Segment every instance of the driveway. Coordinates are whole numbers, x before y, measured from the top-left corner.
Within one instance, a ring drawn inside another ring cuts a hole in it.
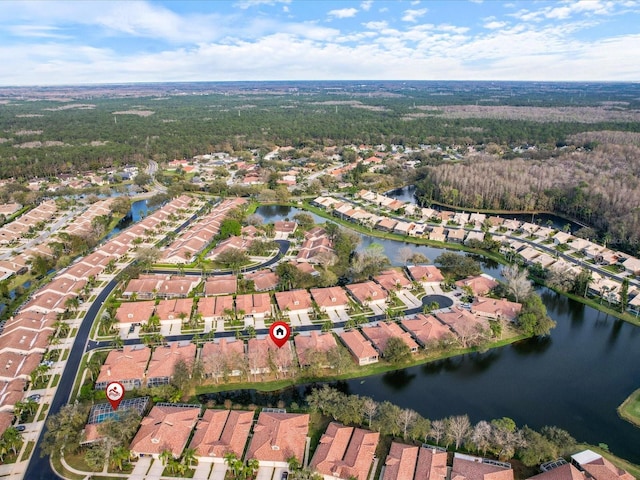
[[[213,469],[209,477],[210,480],[224,480],[227,469],[227,465],[223,463],[214,463]]]
[[[208,480],[209,476],[212,466],[212,462],[208,462],[200,461],[198,465],[195,470],[193,478],[195,480]]]
[[[404,303],[407,308],[415,308],[421,306],[422,302],[414,295],[409,291],[405,289],[402,289],[396,292],[399,299]]]
[[[159,480],[165,468],[161,460],[155,460],[151,466],[151,468],[146,478],[149,480]]]
[[[129,477],[130,480],[140,480],[144,479],[153,459],[150,457],[140,457],[137,461],[133,470]]]
[[[256,478],[256,480],[269,480],[273,479],[274,467],[272,467],[260,466]]]
[[[373,311],[373,315],[384,315],[386,311],[384,306],[378,303],[372,303],[367,306]]]

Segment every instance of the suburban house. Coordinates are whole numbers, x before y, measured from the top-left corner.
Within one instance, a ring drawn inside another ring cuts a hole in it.
[[[126,390],[132,390],[142,386],[145,375],[146,368],[152,351],[147,347],[140,345],[134,346],[126,346],[121,350],[111,350],[100,370],[95,386],[96,390],[103,390],[110,382],[117,381],[123,384]]]
[[[449,242],[459,243],[463,243],[465,236],[465,230],[461,228],[454,228],[452,229],[448,229],[447,240]]]
[[[129,446],[133,456],[152,456],[157,459],[163,451],[169,450],[174,458],[178,458],[184,449],[195,425],[200,415],[200,406],[175,405],[166,403],[159,403],[154,406],[146,417],[142,420],[139,430]]]
[[[587,480],[587,477],[584,472],[580,470],[570,463],[566,463],[544,471],[537,475],[530,477],[526,480]]]
[[[200,357],[204,370],[205,377],[209,378],[213,378],[217,381],[221,378],[227,376],[238,376],[242,375],[241,365],[245,357],[245,345],[243,341],[237,340],[230,340],[223,337],[214,342],[208,342],[204,343],[201,350]]]
[[[275,289],[277,286],[279,281],[278,277],[275,273],[270,270],[265,269],[245,274],[244,276],[246,280],[250,280],[254,282],[254,286],[256,291],[261,292]]]
[[[34,331],[23,328],[17,328],[9,332],[5,333],[0,336],[0,353],[7,352],[13,352],[26,355],[32,353],[44,353],[49,345],[49,337],[52,333],[46,330],[42,331]]]
[[[596,480],[633,480],[633,475],[613,465],[610,461],[598,454],[590,450],[586,450],[571,456],[571,463],[575,465],[581,470],[586,472],[587,477]]]
[[[311,295],[321,311],[325,312],[332,309],[348,309],[349,301],[346,292],[341,287],[335,286],[334,287],[316,288],[310,289]]]
[[[447,454],[446,450],[438,447],[424,446],[420,447],[393,442],[388,455],[385,461],[384,474],[380,480],[439,480],[447,478]]]
[[[323,333],[313,330],[314,331],[300,333],[294,337],[294,342],[299,364],[302,368],[318,362],[317,356],[316,358],[313,353],[320,352],[325,354],[331,350],[337,347],[337,343],[332,333]],[[328,362],[319,366],[326,367],[330,366]]]
[[[381,288],[378,284],[372,281],[367,281],[365,282],[346,285],[346,287],[354,298],[363,306],[367,306],[373,309],[375,313],[384,313],[386,306],[386,300],[388,296],[387,292]]]
[[[363,326],[362,331],[363,335],[370,340],[378,351],[383,355],[389,340],[394,337],[401,338],[413,354],[414,353],[418,353],[419,346],[413,339],[409,333],[401,329],[399,325],[395,323],[378,322],[375,326]]]
[[[448,311],[440,311],[435,315],[440,321],[447,325],[463,340],[475,334],[480,330],[484,331],[489,329],[489,323],[487,319],[476,315],[465,309],[455,306]]]
[[[119,324],[121,334],[126,334],[129,329],[136,324],[146,324],[149,319],[153,314],[155,310],[155,301],[151,300],[146,301],[136,302],[123,302],[116,311],[115,317]]]
[[[294,317],[301,315],[306,316],[313,311],[311,297],[308,291],[303,289],[296,289],[298,290],[293,290],[278,292],[275,293],[276,302],[281,312],[288,314],[289,318],[293,320]]]
[[[374,348],[370,341],[364,338],[362,334],[357,330],[352,330],[348,331],[345,331],[339,334],[339,337],[351,353],[360,366],[379,362],[378,353]]]
[[[304,461],[305,448],[309,427],[309,414],[275,413],[262,411],[254,428],[253,435],[246,454],[245,459],[257,459],[261,466],[286,467],[290,458],[295,457],[301,465]]]
[[[455,282],[455,285],[460,288],[469,287],[474,296],[483,296],[490,292],[491,290],[500,284],[490,276],[482,273],[481,275],[473,276]]]
[[[425,288],[431,286],[436,286],[445,280],[440,270],[435,265],[413,265],[406,267],[414,281],[421,282]]]
[[[562,231],[558,231],[552,238],[555,245],[564,244],[568,243],[572,238],[572,235],[568,233]]]
[[[375,228],[386,232],[391,232],[394,230],[395,226],[398,222],[397,221],[387,217],[383,217],[376,225]]]
[[[445,242],[446,242],[446,233],[444,227],[440,226],[436,226],[431,229],[431,230],[429,234],[429,239],[434,241]]]
[[[207,278],[204,285],[204,292],[206,296],[225,295],[232,295],[236,293],[237,289],[237,277],[232,275],[227,275],[223,276],[212,276]]]
[[[193,305],[193,298],[182,298],[180,299],[171,299],[161,300],[156,307],[156,314],[159,318],[161,324],[172,325],[172,328],[181,326],[183,322],[189,320]]]
[[[494,319],[505,319],[511,321],[515,321],[523,306],[519,303],[511,302],[505,299],[496,299],[478,296],[471,306],[471,311],[478,316]]]
[[[290,221],[275,221],[274,224],[275,239],[286,239],[296,231],[297,227],[297,223]]]
[[[278,377],[278,373],[287,373],[295,362],[291,344],[288,340],[282,347],[278,347],[269,336],[261,338],[251,338],[247,343],[247,356],[249,367],[249,373],[254,376],[262,374],[273,373]]]
[[[397,270],[391,269],[382,272],[378,275],[374,277],[374,280],[383,287],[386,291],[391,292],[403,288],[411,287],[411,283],[404,274]]]
[[[310,464],[311,468],[326,476],[337,479],[348,479],[367,480],[375,456],[375,452],[379,439],[379,433],[358,428],[348,427],[335,422],[331,422],[320,440]]]
[[[234,303],[233,296],[229,295],[224,296],[202,297],[198,300],[197,311],[198,314],[202,315],[203,320],[206,322],[221,320],[229,317],[234,312]]]
[[[298,252],[297,258],[298,262],[318,263],[322,262],[323,257],[333,253],[332,244],[324,229],[320,227],[314,227],[305,233],[305,238]]]
[[[225,252],[229,251],[234,250],[246,251],[249,247],[253,241],[252,239],[238,236],[232,236],[222,241],[214,248],[210,251],[207,257],[209,259],[215,260],[218,256]]]
[[[196,345],[188,341],[186,342],[176,342],[172,343],[167,346],[160,346],[156,347],[151,356],[146,374],[146,383],[147,387],[152,387],[169,384],[173,375],[176,364],[180,361],[184,361],[190,368],[193,363],[196,353]]]
[[[455,452],[450,476],[451,480],[514,480],[514,474],[510,464],[493,461],[486,463],[480,458],[461,454]]]
[[[238,295],[236,298],[236,311],[237,315],[249,319],[261,320],[272,315],[272,308],[270,300],[270,295],[267,293],[257,293],[255,294],[248,294]]]
[[[237,458],[241,458],[248,440],[251,427],[253,423],[254,411],[206,409],[202,417],[198,422],[189,447],[195,449],[196,454],[200,461],[208,461],[216,463],[224,463],[224,456],[228,453],[234,453]]]
[[[412,318],[403,318],[401,321],[402,326],[411,333],[418,343],[425,347],[441,341],[446,341],[452,338],[452,333],[449,327],[444,325],[432,315],[419,314]]]

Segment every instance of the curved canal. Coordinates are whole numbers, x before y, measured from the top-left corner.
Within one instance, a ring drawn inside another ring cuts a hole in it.
[[[473,421],[509,416],[519,424],[539,428],[545,425],[556,425],[567,430],[578,440],[594,444],[605,443],[616,454],[640,464],[640,430],[617,417],[616,408],[631,392],[640,386],[640,329],[546,289],[539,289],[550,316],[558,323],[549,338],[532,339],[481,354],[471,354],[380,375],[338,383],[338,387],[349,393],[369,396],[379,401],[388,400],[404,408],[411,408],[431,419],[467,413]],[[360,249],[372,243],[381,243],[393,264],[398,264],[397,253],[403,242],[364,237]],[[256,212],[272,221],[296,214],[286,207],[260,207]],[[443,250],[437,248],[407,244],[433,261]],[[284,399],[295,399],[303,395],[308,386],[301,386],[279,394]],[[484,261],[482,269],[495,276],[500,276],[496,263]],[[236,392],[245,396],[250,392]]]

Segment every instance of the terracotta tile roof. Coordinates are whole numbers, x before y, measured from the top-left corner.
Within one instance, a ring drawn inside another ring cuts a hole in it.
[[[229,295],[230,296],[206,297],[199,298],[197,312],[202,314],[204,318],[223,317],[227,315],[224,311],[229,310],[233,311],[234,305],[233,297]]]
[[[345,291],[341,287],[335,286],[334,287],[318,288],[312,288],[310,292],[314,300],[318,305],[320,307],[329,308],[333,307],[346,306],[348,305],[348,298]]]
[[[34,311],[23,311],[7,320],[3,333],[6,334],[15,329],[24,329],[38,331],[46,330],[51,331],[53,330],[53,326],[57,320],[57,314],[54,312],[46,313],[42,313]]]
[[[7,429],[12,425],[14,417],[14,414],[10,412],[0,412],[0,436],[2,436]]]
[[[255,294],[250,294],[238,295],[236,298],[236,311],[244,310],[245,315],[261,314],[266,315],[271,315],[271,308],[270,297],[268,293],[257,293]]]
[[[418,350],[419,346],[413,339],[409,333],[401,329],[399,325],[395,323],[378,322],[376,326],[367,326],[362,328],[363,333],[376,347],[381,352],[385,351],[388,341],[393,337],[397,337],[402,339],[412,352],[416,352]]]
[[[419,451],[418,462],[416,466],[415,477],[416,480],[427,480],[431,479],[435,480],[439,480],[447,477],[447,453],[431,448],[421,447]]]
[[[130,448],[135,455],[158,455],[167,448],[176,457],[180,456],[186,444],[200,414],[200,407],[172,406],[156,405],[142,421],[140,428],[131,443]]]
[[[16,403],[22,401],[26,387],[26,380],[22,378],[14,379],[7,381],[0,381],[0,409],[5,410],[12,410]]]
[[[596,480],[633,480],[634,478],[632,475],[624,470],[617,467],[604,457],[601,457],[590,462],[581,464],[581,467],[592,477]]]
[[[115,317],[121,323],[146,323],[153,314],[155,307],[155,301],[149,300],[150,301],[132,302],[123,302],[117,310]]]
[[[66,309],[65,304],[67,296],[57,293],[47,291],[27,302],[21,310],[30,310],[44,313],[54,312],[63,313]],[[73,295],[69,294],[70,298]]]
[[[42,353],[38,352],[32,353],[25,355],[21,353],[9,351],[0,353],[0,379],[7,381],[11,381],[15,378],[21,378],[28,379],[30,374],[41,362],[43,357]]]
[[[314,275],[318,273],[311,263],[310,263],[295,261],[288,262],[296,267],[300,272],[312,275]]]
[[[180,298],[178,299],[173,299],[161,300],[156,307],[156,313],[159,317],[161,321],[166,320],[176,320],[180,319],[180,314],[183,313],[186,315],[185,319],[189,319],[193,304],[193,298]]]
[[[516,319],[522,309],[522,305],[519,303],[511,302],[504,299],[495,299],[478,296],[471,306],[471,311],[480,315],[492,318],[505,318],[512,321]]]
[[[289,221],[290,222],[284,221],[278,221],[274,222],[275,231],[277,232],[288,233],[294,233],[297,227],[297,223]]]
[[[269,270],[260,270],[255,272],[249,273],[245,275],[245,278],[254,282],[255,289],[258,291],[270,290],[275,289],[278,283],[278,276],[273,272]]]
[[[176,363],[181,360],[185,361],[189,366],[193,363],[196,353],[196,345],[191,343],[185,344],[180,344],[180,342],[175,342],[165,346],[158,346],[153,352],[147,369],[146,376],[148,382],[155,378],[172,378]]]
[[[275,413],[261,412],[258,419],[246,456],[247,459],[255,458],[260,461],[268,461],[285,462],[292,456],[302,463],[309,425],[309,414]]]
[[[359,331],[355,330],[346,331],[339,334],[340,337],[350,351],[357,359],[361,360],[369,358],[378,357],[378,354],[369,341],[365,339]]]
[[[355,298],[363,305],[369,302],[375,302],[386,299],[388,295],[379,285],[372,281],[346,285],[346,287]]]
[[[330,333],[320,334],[318,331],[312,330],[309,335],[302,334],[294,336],[294,341],[299,363],[302,366],[310,365],[309,354],[315,351],[323,352],[327,352],[338,346],[334,336]]]
[[[379,284],[386,290],[390,292],[398,289],[410,286],[411,282],[407,279],[405,275],[400,272],[396,270],[391,269],[384,271],[379,275],[374,277],[374,280]]]
[[[337,478],[346,479],[353,477],[359,480],[367,480],[379,438],[379,433],[357,428],[349,427],[333,422],[330,423],[322,437],[311,462],[310,466],[322,474],[333,476]]]
[[[195,449],[198,456],[223,458],[225,454],[230,452],[235,453],[237,457],[241,458],[248,439],[254,416],[254,412],[248,411],[207,409],[196,426],[196,430],[189,446]]]
[[[0,335],[0,352],[11,351],[24,354],[36,352],[44,352],[49,343],[48,339],[50,332],[46,330],[42,331],[36,331],[19,328],[7,333]]]
[[[414,319],[405,318],[400,322],[405,328],[413,334],[415,338],[419,340],[423,345],[427,345],[433,341],[437,341],[452,335],[451,330],[431,315],[418,314]]]
[[[489,291],[498,286],[498,282],[494,279],[486,275],[477,275],[479,276],[474,276],[455,282],[456,285],[461,288],[466,286],[471,288],[474,295],[486,295]]]
[[[123,350],[114,350],[110,351],[104,364],[101,368],[95,385],[104,384],[104,386],[111,381],[118,381],[134,379],[142,380],[144,375],[151,351],[148,347],[138,347],[125,346]]]
[[[293,354],[291,342],[287,342],[281,347],[276,346],[269,336],[262,338],[252,338],[247,343],[247,355],[252,373],[262,373],[257,370],[262,370],[267,371],[269,368],[269,359],[270,355],[280,371],[289,369],[287,368],[293,364]]]
[[[451,475],[451,480],[514,480],[514,475],[513,470],[489,464],[481,463],[476,461],[464,459],[454,455],[454,457]]]
[[[208,342],[204,343],[201,353],[201,358],[205,364],[205,368],[207,364],[207,358],[212,357],[227,357],[237,355],[244,357],[244,342],[239,340],[231,341],[226,338],[221,338],[216,342]]]
[[[237,276],[213,276],[208,278],[205,283],[205,295],[228,295],[235,294],[237,290]]]
[[[280,310],[284,311],[288,309],[289,311],[306,310],[310,309],[312,305],[311,297],[308,291],[300,288],[296,290],[277,292],[275,294],[276,301]]]
[[[416,265],[412,266],[409,266],[408,269],[413,279],[417,281],[425,282],[429,283],[431,282],[435,283],[439,283],[444,281],[444,277],[439,269],[433,265]]]
[[[33,296],[37,297],[45,293],[50,292],[63,295],[70,293],[78,293],[87,283],[85,279],[83,279],[76,281],[75,280],[63,277],[58,277],[36,292]]]
[[[381,480],[413,480],[418,458],[419,447],[392,442],[388,456],[386,457],[384,475]]]
[[[571,464],[568,463],[552,469],[529,478],[528,480],[586,480],[586,475]]]

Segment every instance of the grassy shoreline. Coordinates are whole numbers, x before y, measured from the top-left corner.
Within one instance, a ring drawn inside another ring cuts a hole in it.
[[[640,388],[631,393],[617,409],[618,415],[623,419],[631,423],[637,427],[640,427]]]

